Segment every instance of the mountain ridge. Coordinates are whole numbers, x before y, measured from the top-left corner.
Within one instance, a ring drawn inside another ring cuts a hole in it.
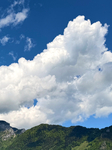
[[[13,140],[16,136],[21,134],[25,132],[25,129],[18,129],[14,127],[11,127],[9,123],[3,120],[0,120],[0,150],[3,149],[4,149],[9,145],[10,145]]]
[[[64,127],[60,125],[55,125],[41,124],[39,125],[34,127],[25,131],[25,132],[20,134],[16,134],[16,136],[11,139],[12,140],[6,147],[0,148],[0,150],[44,150],[112,150],[112,126],[106,127],[101,129],[97,128],[88,128],[80,126],[76,126]],[[7,143],[7,140],[4,142]],[[8,139],[9,140],[10,142],[10,139]]]

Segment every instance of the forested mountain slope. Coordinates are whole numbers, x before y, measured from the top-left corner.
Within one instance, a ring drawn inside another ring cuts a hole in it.
[[[96,129],[92,128],[88,129],[84,127],[78,126],[72,126],[68,128],[57,125],[55,125],[41,124],[41,125],[34,127],[26,131],[22,134],[15,137],[10,145],[7,146],[6,150],[112,150],[112,126],[99,130],[97,127]]]

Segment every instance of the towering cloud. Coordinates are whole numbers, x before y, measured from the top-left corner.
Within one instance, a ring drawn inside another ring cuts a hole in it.
[[[0,87],[0,119],[4,119],[7,121],[11,122],[11,126],[22,127],[29,128],[35,125],[42,123],[62,123],[67,120],[72,120],[72,122],[82,121],[87,118],[91,115],[95,114],[96,117],[105,116],[112,112],[112,77],[110,73],[112,70],[112,54],[105,46],[105,35],[106,35],[108,26],[105,23],[104,27],[100,22],[98,22],[91,24],[90,20],[85,20],[83,16],[78,16],[77,18],[69,22],[67,27],[64,31],[63,35],[58,35],[51,43],[47,44],[47,48],[41,54],[37,54],[32,61],[23,58],[19,58],[18,63],[14,63],[9,66],[0,66],[0,80],[1,78]],[[33,100],[37,98],[37,102],[36,106],[33,106]]]

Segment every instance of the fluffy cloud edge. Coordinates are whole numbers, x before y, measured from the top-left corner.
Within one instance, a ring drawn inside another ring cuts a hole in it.
[[[63,35],[58,35],[51,43],[47,44],[47,49],[42,52],[41,54],[37,54],[32,61],[21,58],[18,61],[18,63],[14,63],[9,66],[4,66],[0,67],[0,76],[2,80],[0,84],[0,119],[4,119],[8,122],[11,117],[10,122],[12,126],[28,128],[41,123],[46,123],[61,124],[67,120],[71,120],[74,124],[78,121],[82,121],[92,115],[96,113],[96,117],[108,115],[112,111],[106,111],[112,104],[111,98],[112,94],[111,88],[112,78],[110,72],[112,69],[112,54],[105,46],[105,36],[108,30],[108,27],[105,23],[104,27],[100,22],[98,22],[91,24],[90,20],[85,20],[84,16],[78,16],[77,18],[69,22],[67,27],[64,31]],[[33,100],[37,99],[38,102],[34,108],[33,104]]]

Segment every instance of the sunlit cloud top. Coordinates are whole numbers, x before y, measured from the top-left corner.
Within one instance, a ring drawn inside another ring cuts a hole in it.
[[[112,77],[110,73],[112,70],[112,54],[105,45],[105,35],[107,34],[108,28],[106,23],[103,27],[100,22],[96,22],[92,24],[90,20],[85,20],[85,16],[79,16],[73,20],[69,22],[62,35],[56,36],[53,41],[47,44],[47,48],[41,53],[36,55],[33,60],[27,60],[23,57],[18,60],[18,63],[13,63],[9,66],[0,66],[0,78],[2,79],[0,83],[0,119],[4,119],[9,122],[9,120],[12,126],[29,128],[35,125],[42,123],[46,123],[61,124],[67,120],[72,120],[73,123],[84,120],[93,114],[96,117],[106,116],[112,113],[112,99],[111,101],[112,93]],[[34,106],[33,104],[34,98],[39,102]],[[30,45],[31,43],[30,38],[26,38]],[[13,52],[9,54],[13,56]]]

